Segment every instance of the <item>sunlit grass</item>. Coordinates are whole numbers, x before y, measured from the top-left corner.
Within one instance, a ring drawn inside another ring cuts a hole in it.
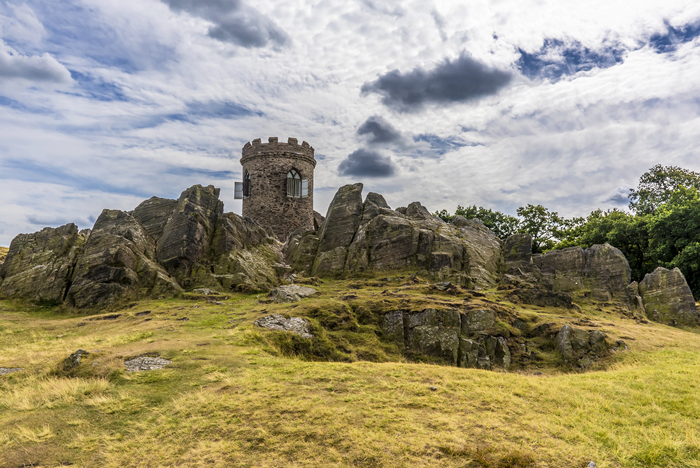
[[[235,294],[222,305],[186,300],[145,301],[123,311],[117,320],[87,320],[66,310],[35,307],[20,302],[0,301],[0,367],[22,367],[26,370],[0,377],[0,467],[36,466],[121,467],[279,466],[486,467],[584,467],[592,460],[600,467],[700,467],[700,336],[696,331],[633,322],[608,309],[582,304],[585,314],[595,318],[612,341],[624,337],[631,351],[615,354],[587,373],[570,373],[559,367],[526,368],[508,373],[411,363],[374,334],[371,323],[358,333],[338,328],[333,336],[344,341],[354,362],[309,361],[309,356],[285,357],[270,340],[271,335],[251,325],[263,313],[311,314],[316,324],[329,319],[321,313],[346,307],[339,297],[350,293],[358,297],[349,303],[357,315],[374,303],[394,307],[398,300],[382,292],[398,290],[400,283],[353,289],[358,280],[326,281],[318,286],[321,296],[290,305],[258,303],[265,296]],[[174,362],[163,370],[127,373],[123,360],[143,354],[159,355]],[[560,323],[576,318],[565,311],[525,306],[518,309],[524,319]],[[438,296],[418,288],[399,291],[416,303],[460,304],[461,297]],[[80,347],[90,352],[79,369],[66,374],[58,370],[59,362]],[[357,361],[363,354],[383,357],[387,362]],[[495,291],[487,299],[499,299]]]

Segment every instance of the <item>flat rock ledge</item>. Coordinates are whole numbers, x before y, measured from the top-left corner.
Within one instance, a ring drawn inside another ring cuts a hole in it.
[[[287,318],[282,315],[271,315],[260,318],[253,323],[260,327],[272,330],[285,331],[291,332],[304,338],[312,338],[313,336],[310,332],[308,320],[298,317],[293,317]]]
[[[280,303],[285,303],[301,301],[302,298],[309,297],[317,293],[316,289],[308,287],[291,284],[292,285],[284,285],[276,288],[270,292],[270,298],[273,302]]]
[[[127,372],[144,371],[149,371],[161,369],[165,366],[172,363],[172,361],[157,357],[150,357],[147,356],[143,357],[139,357],[129,360],[124,363],[127,368]]]
[[[0,376],[7,374],[8,374],[21,371],[25,369],[23,368],[6,368],[0,367]]]

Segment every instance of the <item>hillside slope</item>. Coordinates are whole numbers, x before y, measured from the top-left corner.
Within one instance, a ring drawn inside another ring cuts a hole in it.
[[[3,263],[6,257],[9,250],[9,248],[5,247],[0,247],[0,265]]]
[[[0,368],[24,368],[0,377],[0,466],[154,467],[307,466],[585,467],[592,460],[600,467],[700,467],[700,448],[700,336],[695,329],[676,328],[631,318],[612,306],[582,304],[578,310],[512,304],[495,288],[471,299],[464,292],[454,295],[437,291],[422,282],[396,293],[391,278],[368,277],[315,283],[320,295],[289,304],[268,303],[265,296],[235,292],[222,297],[187,293],[176,299],[137,301],[125,309],[98,315],[85,315],[60,307],[43,307],[16,300],[0,300]],[[579,373],[562,361],[553,350],[542,349],[537,360],[514,363],[510,373],[443,366],[424,362],[424,356],[403,356],[396,344],[384,336],[373,315],[378,308],[462,306],[467,299],[510,309],[530,325],[571,323],[584,329],[604,331],[610,341],[624,340],[628,347],[591,364],[589,372]],[[271,313],[308,318],[316,336],[313,341],[256,327],[252,322]],[[125,361],[138,356],[158,356],[173,362],[159,371],[126,372]],[[61,361],[79,348],[88,351],[77,368],[65,370]]]

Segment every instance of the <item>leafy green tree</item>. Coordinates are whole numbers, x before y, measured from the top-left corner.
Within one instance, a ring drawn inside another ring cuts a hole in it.
[[[696,298],[700,297],[700,192],[696,187],[688,188],[681,186],[670,195],[669,201],[658,207],[655,214],[650,217],[649,228],[650,247],[654,252],[660,262],[669,267],[678,267],[683,273]]]
[[[559,216],[557,212],[552,212],[543,206],[529,204],[517,209],[517,213],[521,220],[519,228],[519,232],[528,233],[533,237],[533,253],[540,253],[546,250],[552,250],[564,234],[569,223],[564,219]]]
[[[640,177],[640,181],[638,187],[630,191],[630,201],[629,206],[631,210],[638,214],[653,214],[659,206],[669,201],[671,194],[681,187],[689,188],[694,187],[700,189],[700,173],[674,166],[669,166],[655,165]]]

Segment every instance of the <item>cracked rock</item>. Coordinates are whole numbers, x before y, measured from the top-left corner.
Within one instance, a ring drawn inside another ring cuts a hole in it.
[[[272,330],[284,331],[288,331],[298,335],[304,338],[312,338],[308,321],[299,317],[293,317],[287,318],[281,315],[269,315],[261,318],[255,321],[255,325]]]
[[[127,368],[127,372],[142,371],[148,371],[160,369],[169,364],[173,362],[172,361],[157,357],[142,356],[129,360],[124,363]]]

